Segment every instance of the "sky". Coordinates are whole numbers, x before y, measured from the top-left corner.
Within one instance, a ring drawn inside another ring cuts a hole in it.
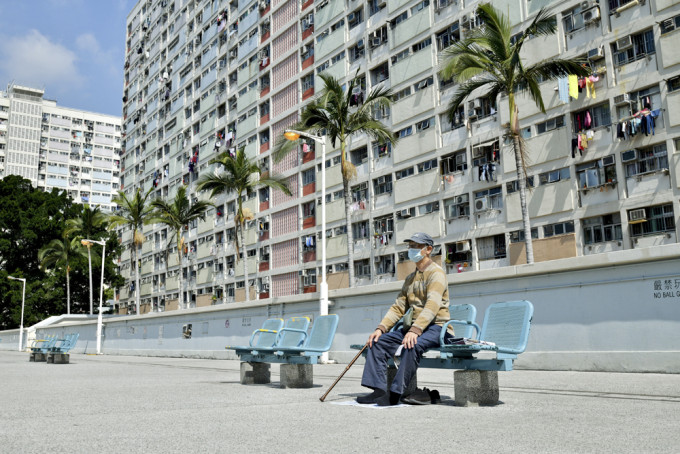
[[[57,100],[59,106],[119,116],[122,111],[123,73],[127,16],[136,2],[135,0],[0,0],[0,90],[5,91],[7,86],[11,82],[45,90],[45,98]]]

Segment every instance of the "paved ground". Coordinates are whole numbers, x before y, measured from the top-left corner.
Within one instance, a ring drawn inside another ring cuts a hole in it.
[[[346,365],[315,365],[314,389],[295,390],[278,388],[278,365],[272,365],[272,385],[240,386],[238,361],[137,357],[72,355],[69,366],[29,362],[26,353],[0,351],[0,452],[60,452],[115,453],[128,452],[191,453],[214,452],[237,453],[255,452],[354,453],[381,452],[594,452],[680,452],[680,375],[518,371],[500,373],[502,403],[496,407],[466,408],[453,406],[452,371],[420,370],[419,385],[440,390],[444,403],[434,406],[410,406],[380,410],[332,404],[350,400],[363,391],[359,384],[362,365],[355,365],[322,404],[318,399]]]

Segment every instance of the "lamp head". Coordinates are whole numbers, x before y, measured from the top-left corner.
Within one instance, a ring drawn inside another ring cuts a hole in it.
[[[299,139],[300,138],[300,134],[292,131],[286,131],[285,133],[284,131],[284,136],[287,140],[294,141]]]
[[[83,239],[82,241],[81,239],[81,243],[83,246],[90,247],[92,244],[93,243],[87,240]]]

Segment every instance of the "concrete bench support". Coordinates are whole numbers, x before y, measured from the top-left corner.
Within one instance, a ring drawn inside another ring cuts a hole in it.
[[[47,355],[43,353],[34,352],[30,354],[29,362],[45,362],[47,359]]]
[[[499,401],[498,371],[463,370],[454,372],[454,380],[455,402],[457,406],[474,406],[497,405]]]
[[[271,382],[270,363],[258,363],[240,362],[240,380],[241,384],[267,384]]]
[[[281,364],[280,369],[280,384],[281,388],[311,388],[313,385],[313,368],[312,364]]]
[[[47,360],[48,363],[61,364],[68,364],[70,361],[70,356],[69,354],[59,353],[53,353],[48,355]]]
[[[387,372],[387,389],[389,390],[395,377],[398,370],[396,366],[392,365],[388,365]],[[417,374],[415,374],[411,380],[411,381],[407,386],[403,393],[404,396],[407,396],[411,394],[416,391],[417,385]]]

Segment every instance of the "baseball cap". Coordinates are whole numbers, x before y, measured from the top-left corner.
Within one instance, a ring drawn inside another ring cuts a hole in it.
[[[422,232],[418,232],[413,234],[410,238],[405,241],[408,242],[414,242],[420,244],[424,244],[430,246],[434,246],[434,242],[431,236],[426,233]]]

